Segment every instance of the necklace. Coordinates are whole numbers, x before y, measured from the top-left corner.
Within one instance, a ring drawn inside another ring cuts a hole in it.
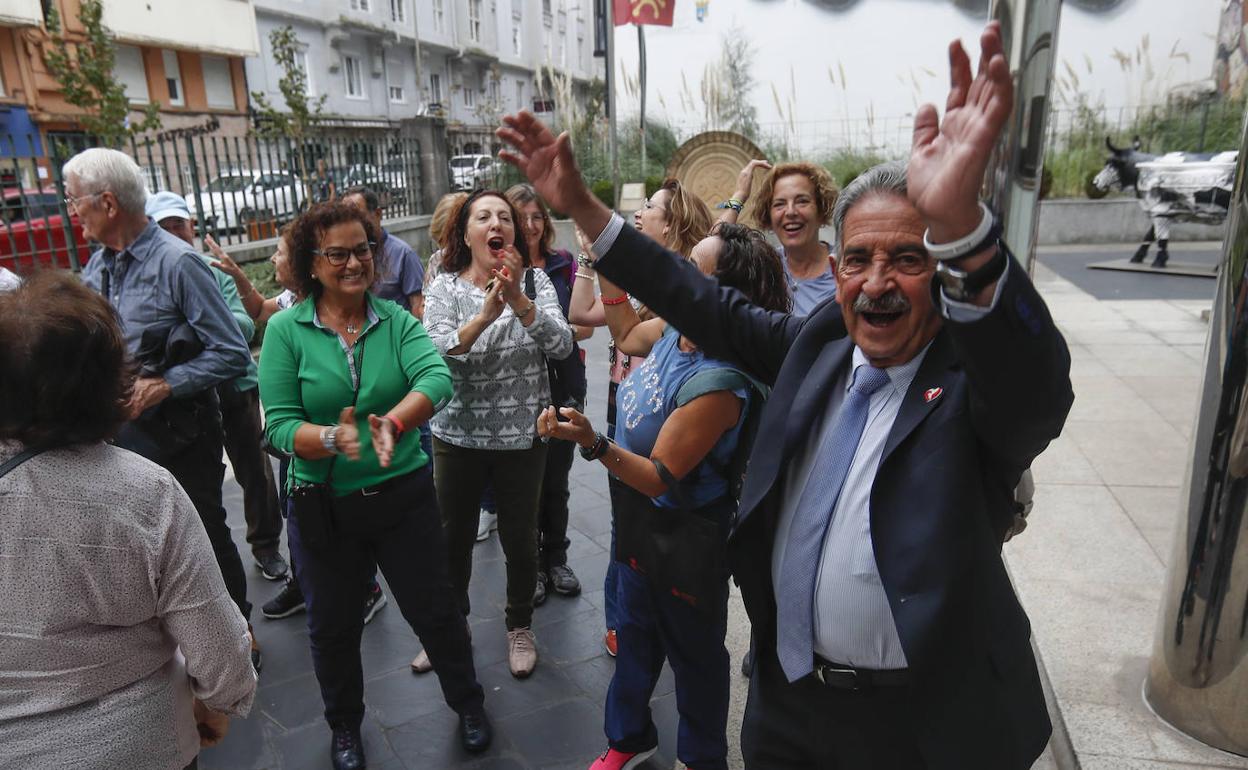
[[[358,325],[349,322],[345,324],[345,329],[348,334],[354,334],[358,333],[360,329]]]

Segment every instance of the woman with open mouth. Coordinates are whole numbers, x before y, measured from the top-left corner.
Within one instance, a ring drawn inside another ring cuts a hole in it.
[[[498,533],[506,559],[507,585],[506,619],[509,668],[515,678],[530,676],[538,659],[531,622],[538,569],[537,519],[542,475],[548,445],[536,439],[537,416],[552,399],[546,361],[565,359],[572,351],[572,332],[563,315],[554,286],[543,270],[530,268],[525,238],[516,239],[518,216],[512,204],[497,191],[483,190],[471,194],[460,207],[447,234],[441,272],[427,288],[425,321],[430,336],[450,367],[455,395],[433,419],[435,482],[447,537],[451,581],[465,617],[470,609],[468,593],[482,488],[492,486],[498,510]]]

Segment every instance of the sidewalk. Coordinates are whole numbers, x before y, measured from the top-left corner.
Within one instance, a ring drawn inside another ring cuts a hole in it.
[[[1211,749],[1173,730],[1149,711],[1142,694],[1178,512],[1178,502],[1188,463],[1188,442],[1193,426],[1207,326],[1200,316],[1211,300],[1097,300],[1038,262],[1034,276],[1071,349],[1076,400],[1062,436],[1035,462],[1036,500],[1027,531],[1006,546],[1007,560],[1032,625],[1035,640],[1061,717],[1050,752],[1038,767],[1108,769],[1248,768],[1248,760]],[[1041,256],[1051,262],[1062,257],[1053,250]],[[1212,298],[1214,282],[1205,280]]]

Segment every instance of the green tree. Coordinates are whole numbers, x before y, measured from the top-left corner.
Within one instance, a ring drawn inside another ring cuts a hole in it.
[[[290,139],[298,149],[294,156],[305,184],[310,184],[306,141],[316,130],[323,110],[326,94],[316,98],[309,97],[307,75],[303,65],[303,45],[291,27],[287,25],[271,31],[269,37],[274,59],[283,75],[277,84],[285,106],[285,111],[271,103],[263,92],[255,91],[251,94],[260,117],[258,132],[262,137],[272,139],[284,137]],[[310,189],[305,192],[310,200]]]
[[[149,103],[144,109],[144,119],[136,121],[129,120],[131,106],[122,84],[115,79],[115,48],[111,34],[102,22],[103,0],[81,0],[79,19],[85,31],[86,40],[77,44],[66,38],[55,4],[49,4],[45,24],[52,42],[44,56],[49,71],[57,81],[66,102],[84,111],[77,119],[84,130],[107,146],[117,146],[126,138],[142,132],[160,128],[159,103]]]

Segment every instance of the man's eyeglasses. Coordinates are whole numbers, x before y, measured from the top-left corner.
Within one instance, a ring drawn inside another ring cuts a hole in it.
[[[375,242],[370,241],[359,244],[352,248],[333,248],[313,251],[313,255],[324,256],[332,266],[343,266],[353,255],[359,262],[366,262],[372,260],[376,246]]]
[[[79,202],[85,200],[101,195],[105,191],[100,191],[98,192],[90,193],[79,196],[66,195],[64,199],[64,203],[67,209],[71,211],[76,211]]]

